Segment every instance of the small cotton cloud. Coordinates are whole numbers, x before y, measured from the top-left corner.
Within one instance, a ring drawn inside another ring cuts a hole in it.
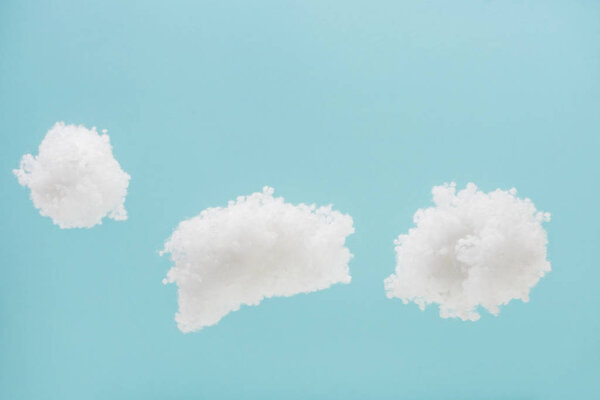
[[[265,187],[261,193],[257,193],[229,202],[227,207],[208,208],[195,217],[181,222],[167,242],[162,253],[170,253],[174,264],[163,283],[174,283],[178,284],[179,310],[175,318],[180,330],[184,332],[195,331],[217,323],[228,313],[239,309],[241,305],[257,305],[265,298],[277,296],[289,296],[325,289],[336,283],[349,283],[351,279],[349,272],[348,263],[352,256],[345,244],[346,237],[354,232],[352,217],[333,210],[331,206],[319,207],[312,205],[286,203],[282,197],[273,197],[273,188]]]
[[[541,224],[550,220],[550,214],[537,211],[531,200],[518,198],[515,189],[504,191],[499,189],[489,193],[482,192],[472,183],[457,193],[454,183],[434,187],[432,191],[435,206],[418,210],[414,216],[416,227],[409,230],[408,234],[399,236],[395,242],[397,264],[395,273],[385,280],[386,297],[402,299],[404,303],[413,302],[422,308],[431,303],[439,304],[441,317],[475,321],[479,319],[478,306],[483,307],[496,316],[499,312],[499,307],[517,298],[527,303],[530,290],[551,268],[546,258],[547,235]]]
[[[40,214],[49,217],[62,228],[88,228],[101,223],[104,216],[117,220],[127,220],[127,214],[124,205],[130,178],[122,169],[112,153],[109,137],[104,131],[100,135],[95,128],[88,129],[83,126],[67,125],[59,121],[47,133],[40,145],[37,157],[29,154],[22,157],[20,168],[13,171],[21,185],[29,188],[34,206],[40,210]]]

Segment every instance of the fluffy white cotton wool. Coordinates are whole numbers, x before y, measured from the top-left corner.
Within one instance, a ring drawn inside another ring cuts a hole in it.
[[[162,253],[170,253],[174,264],[163,283],[175,282],[178,286],[179,310],[175,318],[181,332],[190,332],[215,324],[228,313],[239,309],[241,305],[257,305],[265,298],[276,296],[288,296],[325,289],[334,283],[350,283],[348,263],[352,256],[345,244],[346,237],[354,232],[352,217],[333,210],[331,206],[323,207],[301,204],[295,205],[284,202],[284,198],[273,198],[273,188],[265,187],[262,193],[255,193],[246,197],[241,196],[224,208],[208,208],[195,217],[181,222],[167,242]]]
[[[516,190],[504,191],[499,189],[489,193],[480,192],[472,182],[463,190],[456,193],[454,183],[434,187],[432,191],[435,206],[417,211],[414,217],[416,227],[409,230],[408,234],[399,236],[396,242],[396,272],[384,281],[388,298],[399,297],[405,304],[412,300],[423,310],[428,303],[439,303],[441,317],[475,321],[479,319],[478,305],[495,315],[499,314],[499,306],[506,304],[514,298],[528,302],[530,290],[546,272],[551,271],[550,264],[546,259],[547,235],[541,224],[550,220],[550,214],[537,211],[531,200],[516,198]]]
[[[38,156],[28,154],[22,157],[19,169],[12,170],[20,184],[30,188],[32,201],[39,210],[41,215],[49,217],[62,228],[88,228],[101,223],[102,218],[107,215],[116,220],[126,220],[127,216],[124,204],[130,177],[120,166],[113,156],[108,134],[99,134],[94,127],[90,130],[83,126],[67,125],[59,121],[47,133],[40,145]]]

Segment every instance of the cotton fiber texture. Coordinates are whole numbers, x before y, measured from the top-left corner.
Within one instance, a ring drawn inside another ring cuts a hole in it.
[[[62,228],[89,228],[102,222],[104,216],[117,220],[126,220],[127,215],[124,205],[130,178],[122,169],[112,153],[109,137],[106,133],[98,134],[96,128],[88,129],[83,126],[67,125],[59,121],[47,133],[39,147],[38,156],[28,154],[22,157],[19,169],[12,170],[20,184],[30,188],[32,201],[39,210],[41,215],[49,217]]]
[[[324,289],[336,283],[349,283],[351,279],[349,272],[348,263],[352,256],[345,244],[346,237],[354,232],[352,217],[333,210],[331,206],[319,207],[312,205],[286,203],[282,197],[273,197],[274,190],[266,186],[262,192],[230,201],[227,207],[208,208],[195,217],[181,222],[165,245],[163,253],[170,253],[174,264],[163,283],[177,283],[179,310],[175,318],[180,330],[184,332],[195,331],[215,324],[228,313],[239,309],[241,305],[257,305],[265,298],[277,296],[290,296]]]
[[[472,182],[463,190],[456,193],[455,183],[434,187],[432,191],[435,206],[418,210],[414,216],[416,227],[409,230],[408,234],[400,235],[395,242],[397,263],[395,273],[385,280],[386,297],[402,299],[404,303],[414,302],[422,308],[431,303],[439,304],[441,317],[475,321],[479,319],[478,306],[483,307],[496,316],[499,312],[499,306],[504,305],[513,299],[529,300],[530,289],[552,268],[546,258],[547,235],[541,224],[550,220],[550,214],[537,211],[533,203],[528,199],[517,198],[515,189],[504,191],[499,189],[489,193],[480,192]]]

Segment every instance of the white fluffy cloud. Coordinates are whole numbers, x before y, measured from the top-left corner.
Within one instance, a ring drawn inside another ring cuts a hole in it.
[[[399,236],[395,242],[397,264],[395,273],[385,280],[385,287],[388,298],[399,297],[406,303],[413,301],[423,309],[429,303],[439,303],[441,317],[475,321],[480,317],[477,309],[480,305],[496,316],[499,312],[499,306],[506,304],[513,299],[529,300],[529,291],[551,268],[546,258],[547,237],[542,223],[550,220],[550,214],[537,211],[530,199],[518,199],[515,188],[509,191],[497,190],[486,194],[471,183],[463,190],[456,193],[455,183],[434,187],[432,191],[435,206],[425,209],[419,209],[414,216],[415,228],[410,229],[408,234]]]
[[[208,208],[195,217],[181,222],[165,245],[163,253],[170,253],[174,264],[163,283],[177,283],[179,296],[179,310],[175,318],[180,330],[184,332],[194,331],[215,324],[228,313],[239,309],[241,305],[257,305],[265,298],[276,296],[288,296],[325,289],[334,283],[350,283],[348,263],[352,256],[345,244],[346,237],[354,232],[352,218],[330,208],[303,204],[295,205],[284,202],[283,198],[273,198],[273,188],[265,187],[262,193],[255,193],[246,197],[241,196],[224,208]]]
[[[35,156],[28,154],[22,157],[19,169],[12,170],[20,184],[30,188],[33,205],[40,210],[40,214],[52,218],[53,222],[63,228],[88,228],[101,223],[102,218],[107,215],[116,220],[125,220],[127,216],[124,203],[130,176],[122,170],[113,156],[108,134],[98,134],[95,128],[89,130],[83,126],[67,125],[59,121],[48,132],[39,147],[39,154]]]

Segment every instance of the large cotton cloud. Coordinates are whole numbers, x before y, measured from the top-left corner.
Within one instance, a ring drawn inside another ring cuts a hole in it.
[[[508,191],[498,190],[485,194],[472,183],[457,194],[454,183],[433,188],[434,207],[418,210],[414,216],[415,228],[410,229],[408,234],[399,236],[396,242],[396,272],[384,281],[388,298],[399,297],[406,303],[412,301],[424,309],[427,304],[438,303],[441,317],[475,321],[480,317],[477,309],[480,305],[496,316],[499,312],[499,306],[506,304],[513,299],[529,300],[530,289],[551,269],[546,257],[547,235],[541,224],[550,220],[550,214],[537,211],[530,199],[518,199],[515,188]]]
[[[273,188],[265,187],[262,193],[257,193],[231,201],[226,208],[208,208],[195,217],[181,222],[165,245],[163,253],[170,253],[174,264],[163,281],[178,284],[179,310],[175,318],[180,330],[184,332],[194,331],[215,324],[228,313],[239,309],[241,305],[257,305],[265,298],[276,296],[288,296],[325,289],[334,283],[350,283],[348,263],[352,256],[344,244],[346,237],[354,232],[352,217],[333,210],[331,206],[323,207],[301,204],[295,205],[284,202],[284,198],[273,198]]]
[[[108,216],[116,220],[125,220],[127,216],[124,203],[130,176],[123,171],[113,156],[108,134],[99,134],[94,127],[90,130],[83,126],[67,125],[59,121],[48,132],[39,147],[39,154],[35,156],[28,154],[22,157],[19,169],[12,170],[20,184],[30,188],[33,205],[40,210],[40,214],[52,218],[53,222],[63,228],[88,228],[101,223],[102,218]]]

